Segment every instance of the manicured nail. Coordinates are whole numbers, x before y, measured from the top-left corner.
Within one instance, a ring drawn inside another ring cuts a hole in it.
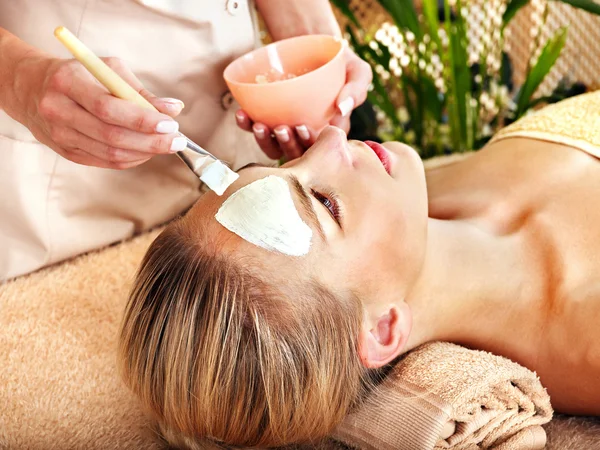
[[[307,127],[304,125],[299,125],[301,126],[296,126],[296,130],[299,136],[302,140],[309,140],[310,138],[310,134]]]
[[[185,107],[184,102],[178,99],[172,98],[162,98],[162,101],[168,104],[171,104],[176,105],[181,109],[183,109]]]
[[[163,98],[162,100],[164,103],[166,108],[171,112],[175,113],[179,113],[184,107],[184,103],[180,100],[172,98]]]
[[[178,122],[171,120],[164,120],[166,121],[162,121],[157,124],[155,129],[157,133],[161,133],[166,134],[176,133],[179,129],[179,125]]]
[[[179,136],[180,137],[175,137],[173,140],[170,148],[171,152],[177,152],[185,149],[187,144],[187,141],[185,137]]]
[[[274,131],[276,136],[279,141],[283,143],[287,143],[290,139],[289,132],[285,129],[275,129]]]
[[[236,112],[235,116],[238,123],[243,123],[245,118],[244,114],[240,111]]]
[[[265,130],[262,128],[255,126],[253,126],[253,131],[257,138],[262,139],[266,138],[265,137]]]
[[[345,117],[353,110],[354,104],[354,99],[351,97],[349,97],[344,100],[338,104],[338,108],[342,116]]]

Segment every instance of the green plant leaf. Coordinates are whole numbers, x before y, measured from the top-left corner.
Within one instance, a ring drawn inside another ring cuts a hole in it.
[[[455,119],[450,122],[454,138],[455,151],[463,151],[471,148],[473,143],[472,134],[472,128],[470,120],[473,120],[473,114],[469,111],[471,95],[471,76],[470,69],[468,65],[468,57],[467,50],[468,40],[466,24],[461,12],[462,6],[461,0],[458,0],[456,4],[457,9],[456,14],[456,23],[450,26],[449,39],[449,51],[451,58],[452,87],[451,92],[452,97],[450,100],[454,108]]]
[[[419,23],[417,14],[414,5],[413,0],[378,0],[378,2],[390,15],[397,26],[401,29],[409,29],[419,40],[422,36],[422,30]]]
[[[591,0],[554,0],[564,3],[568,4],[576,8],[578,8],[597,15],[600,15],[600,4],[595,1]]]
[[[372,60],[377,64],[381,65],[383,67],[387,70],[389,70],[391,55],[388,49],[383,45],[379,43],[379,48],[376,50],[367,45],[364,46],[364,52],[371,56]]]
[[[372,70],[373,76],[373,89],[371,98],[376,101],[374,102],[385,114],[392,123],[396,126],[401,126],[400,122],[396,113],[396,110],[389,97],[389,95],[383,83],[380,78],[379,74]]]
[[[330,0],[333,5],[340,10],[344,16],[350,20],[356,27],[360,28],[360,24],[355,15],[352,11],[349,6],[349,0]]]
[[[514,17],[519,10],[527,4],[529,3],[529,0],[510,0],[503,15],[502,22],[502,28],[503,30]]]
[[[438,48],[438,52],[443,51],[441,40],[439,36],[439,30],[440,26],[438,16],[438,0],[423,0],[423,11],[426,22],[428,26],[428,30],[431,38],[436,44]]]
[[[422,147],[423,143],[425,116],[425,106],[423,96],[423,86],[421,82],[421,77],[417,76],[416,80],[409,76],[403,77],[406,86],[410,88],[413,94],[414,102],[409,109],[408,106],[411,102],[407,89],[405,92],[405,103],[409,112],[410,118],[410,128],[415,134],[415,141],[417,146]]]
[[[441,54],[445,69],[447,86],[447,110],[449,134],[454,151],[458,151],[461,146],[460,128],[458,124],[458,107],[456,99],[456,80],[455,65],[452,47],[452,39],[449,38],[454,32],[453,24],[449,19],[444,22],[446,35],[449,37],[448,49],[443,49]],[[444,17],[450,17],[450,9],[449,0],[443,0]]]
[[[421,79],[423,90],[423,96],[424,104],[426,111],[430,114],[432,119],[439,123],[442,121],[443,107],[443,100],[432,79],[424,76]]]
[[[556,103],[565,99],[568,98],[585,93],[587,89],[584,84],[580,82],[570,83],[563,78],[558,84],[550,95],[539,97],[530,101],[527,109],[533,108],[540,104],[547,104]]]
[[[345,31],[348,33],[349,37],[350,45],[353,47],[356,52],[358,52],[358,49],[362,47],[364,45],[359,42],[359,41],[356,35],[351,28],[348,24]]]
[[[513,75],[513,68],[512,63],[509,56],[507,52],[502,51],[501,61],[500,78],[500,84],[506,86],[511,92],[514,86]]]
[[[379,50],[381,53],[381,57],[382,65],[387,68],[389,68],[391,59],[392,57],[391,52],[387,46],[380,43],[378,43]]]
[[[517,108],[515,118],[521,117],[527,110],[530,104],[531,98],[543,80],[550,71],[557,60],[565,44],[567,36],[567,27],[562,27],[557,32],[545,45],[537,61],[531,68],[518,94]]]

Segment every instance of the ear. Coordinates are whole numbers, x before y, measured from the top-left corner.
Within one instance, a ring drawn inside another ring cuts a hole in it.
[[[391,306],[387,312],[379,317],[371,330],[365,321],[358,338],[358,349],[361,360],[364,366],[368,368],[378,368],[387,364],[393,360],[403,352],[406,346],[412,325],[412,317],[410,309],[406,302],[399,305]]]

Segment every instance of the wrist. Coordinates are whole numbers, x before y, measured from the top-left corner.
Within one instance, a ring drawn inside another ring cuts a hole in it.
[[[35,48],[27,44],[5,30],[0,29],[0,59],[2,63],[0,69],[0,108],[5,110],[9,115],[19,122],[24,123],[32,102],[29,94],[36,85],[42,82],[45,71],[45,66],[50,63],[51,58]]]
[[[341,36],[341,31],[330,4],[328,0],[287,0],[283,2],[280,0],[256,0],[257,7],[267,26],[269,33],[274,40],[279,40],[300,35],[313,34],[326,34],[336,36]]]

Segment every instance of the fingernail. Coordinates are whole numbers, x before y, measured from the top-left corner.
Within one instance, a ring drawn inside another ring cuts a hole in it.
[[[310,134],[307,127],[304,125],[299,125],[301,126],[296,126],[296,130],[300,138],[304,140],[309,140],[310,138]]]
[[[265,137],[265,130],[262,128],[261,128],[254,126],[253,129],[254,134],[260,139],[264,139]]]
[[[181,137],[175,137],[172,142],[170,148],[171,152],[177,152],[185,149],[187,144],[187,141],[185,137],[179,136]]]
[[[354,99],[351,97],[349,97],[344,100],[338,104],[338,108],[342,116],[342,117],[346,117],[352,110],[354,106]]]
[[[280,142],[285,143],[289,141],[290,137],[288,131],[285,129],[275,129],[274,131],[277,138]]]
[[[166,134],[176,133],[179,129],[179,125],[178,122],[171,120],[166,120],[158,123],[155,128],[156,132]]]
[[[243,113],[239,111],[235,113],[236,120],[240,123],[242,123],[244,121],[245,117]]]
[[[172,98],[162,98],[162,101],[166,103],[176,105],[181,109],[182,109],[185,107],[184,102],[178,99]]]
[[[184,103],[180,100],[172,98],[163,98],[162,101],[164,102],[166,109],[170,112],[175,113],[179,113],[184,107]]]

